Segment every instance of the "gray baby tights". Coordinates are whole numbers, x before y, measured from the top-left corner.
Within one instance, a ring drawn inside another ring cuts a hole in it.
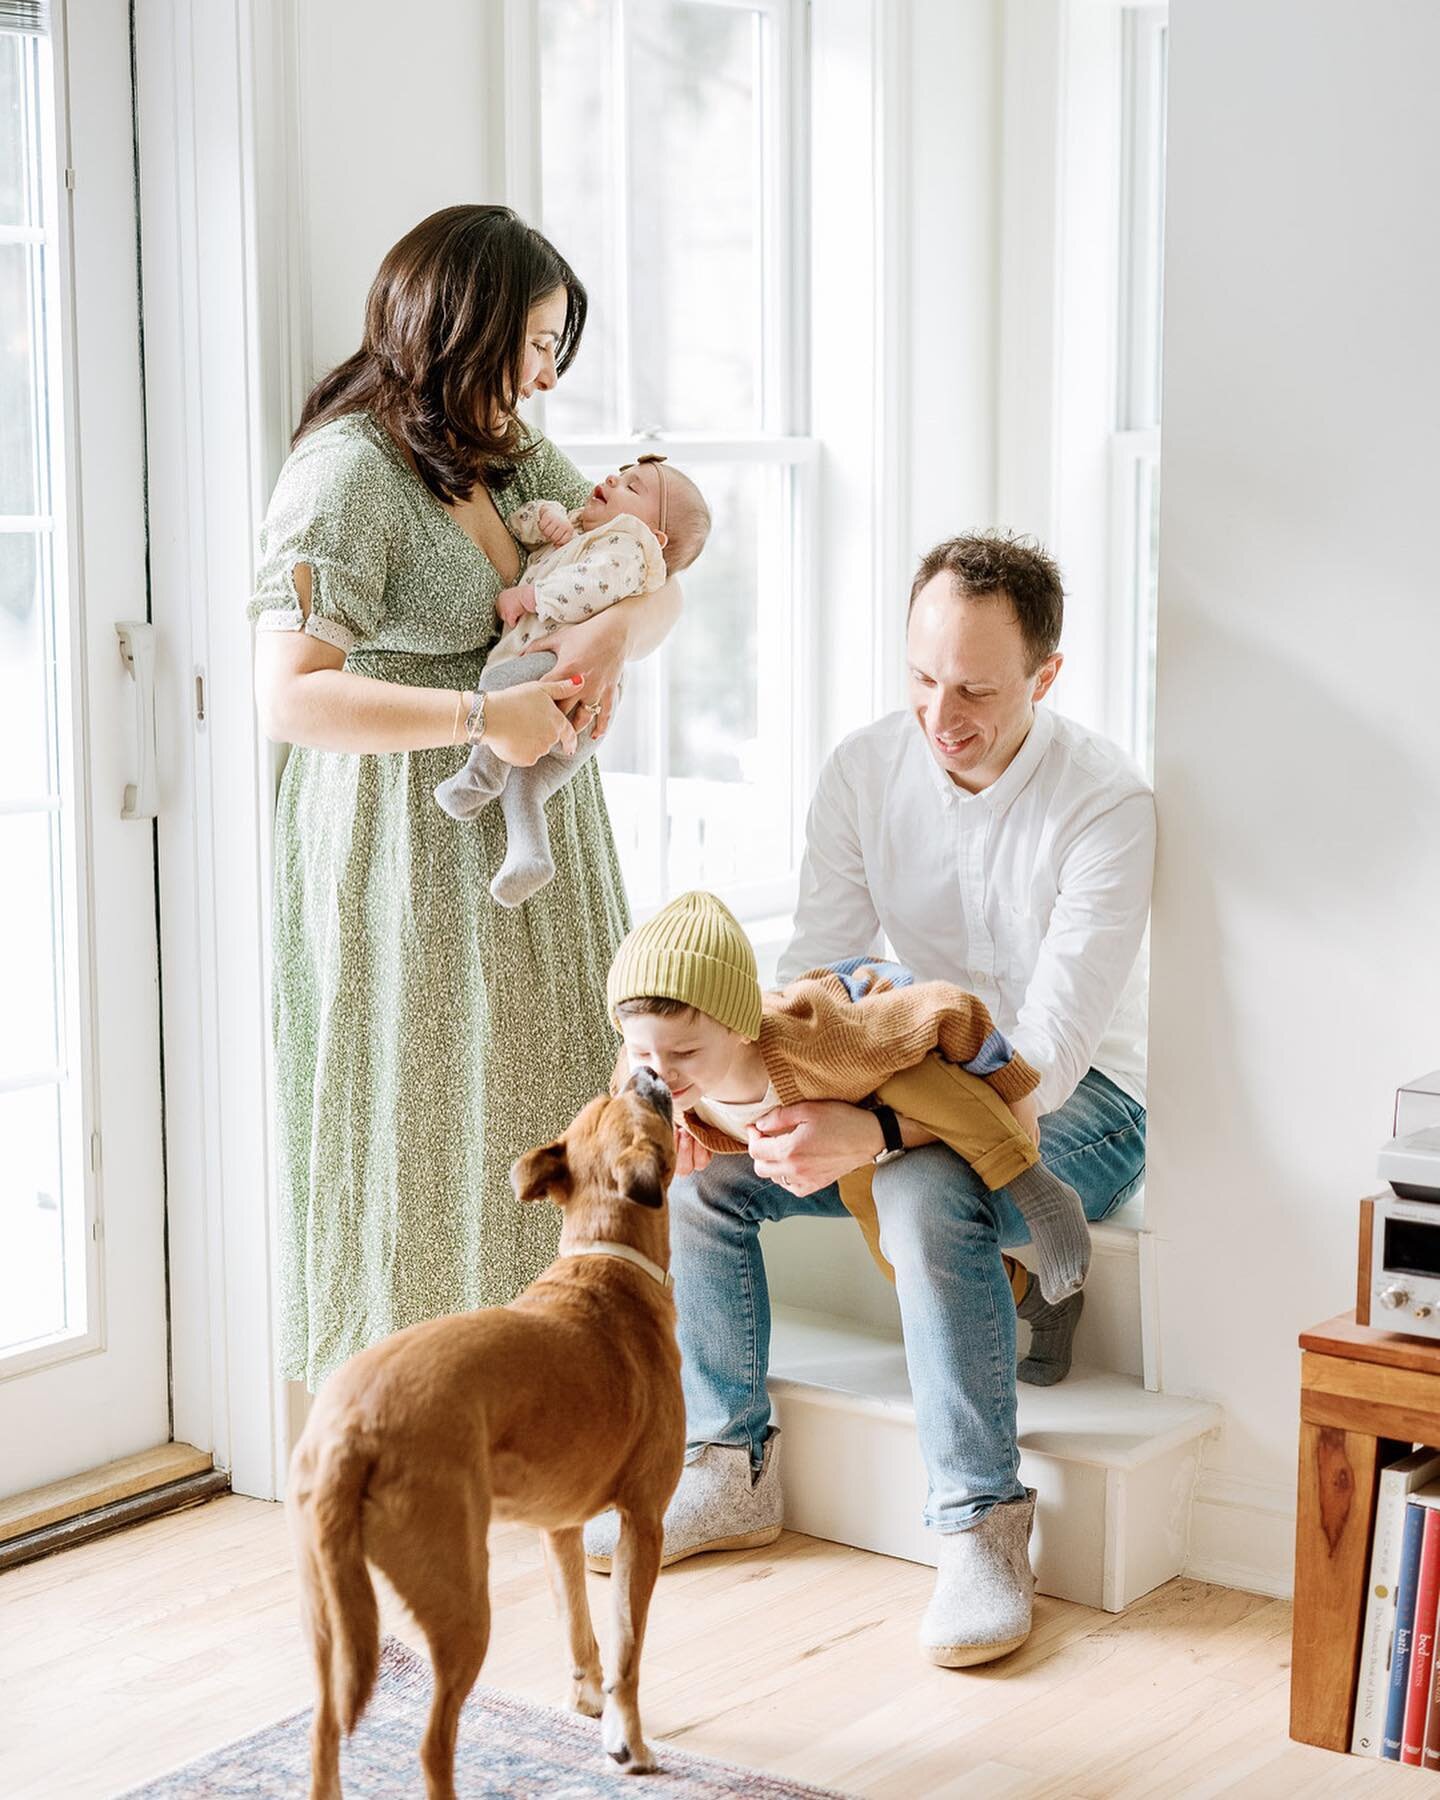
[[[593,756],[597,747],[588,726],[580,732],[575,752],[567,757],[553,750],[527,769],[505,763],[483,744],[474,745],[462,770],[436,787],[435,798],[443,810],[457,820],[470,820],[498,796],[506,828],[507,846],[504,861],[492,880],[490,890],[496,902],[508,908],[517,908],[553,878],[555,871],[544,810],[547,800]],[[517,657],[484,670],[478,688],[487,694],[547,676],[557,663],[550,651]]]

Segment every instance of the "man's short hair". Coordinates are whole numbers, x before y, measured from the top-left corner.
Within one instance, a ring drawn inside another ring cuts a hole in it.
[[[912,583],[907,621],[920,591],[939,573],[949,572],[961,597],[981,599],[1005,596],[1016,612],[1032,671],[1058,650],[1063,622],[1064,589],[1058,565],[1034,539],[996,531],[958,536],[937,545],[920,562]]]

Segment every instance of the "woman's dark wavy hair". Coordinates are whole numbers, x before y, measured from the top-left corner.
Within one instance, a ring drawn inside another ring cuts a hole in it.
[[[433,213],[389,250],[369,291],[361,349],[317,382],[306,401],[292,444],[334,418],[368,409],[411,454],[425,485],[444,503],[467,499],[477,483],[502,480],[530,450],[527,428],[515,413],[529,309],[562,286],[569,304],[555,354],[558,373],[567,370],[579,347],[588,308],[586,289],[549,241],[506,206],[458,205]]]

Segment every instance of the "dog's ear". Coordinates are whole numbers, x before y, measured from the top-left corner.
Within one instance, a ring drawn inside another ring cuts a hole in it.
[[[654,1209],[660,1208],[664,1202],[665,1192],[661,1169],[661,1161],[657,1152],[653,1149],[627,1151],[615,1164],[616,1181],[623,1197],[637,1204]]]
[[[559,1139],[526,1152],[511,1167],[511,1180],[517,1199],[523,1202],[548,1199],[562,1206],[571,1194],[571,1177],[565,1140]]]

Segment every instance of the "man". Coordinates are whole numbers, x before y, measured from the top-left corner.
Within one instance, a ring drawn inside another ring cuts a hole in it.
[[[907,637],[909,707],[849,736],[826,762],[811,809],[794,937],[779,966],[782,980],[883,944],[920,979],[945,979],[979,995],[1015,1048],[1039,1073],[1040,1150],[1045,1164],[1078,1191],[1089,1219],[1103,1218],[1138,1187],[1144,1167],[1144,974],[1139,958],[1149,907],[1154,841],[1153,796],[1134,766],[1109,742],[1040,705],[1059,673],[1063,591],[1057,567],[1045,553],[1005,536],[949,539],[923,558],[912,586]],[[878,1158],[872,1184],[883,1248],[895,1271],[920,1443],[930,1482],[925,1522],[939,1534],[937,1584],[919,1631],[922,1651],[941,1666],[968,1666],[1009,1653],[1030,1633],[1033,1580],[1027,1552],[1035,1497],[1019,1483],[1015,1414],[1015,1310],[999,1247],[1025,1241],[1025,1225],[1004,1190],[992,1195],[962,1161],[912,1122],[829,1101],[779,1108],[750,1127],[749,1156],[697,1156],[671,1190],[672,1253],[691,1451],[666,1523],[665,1559],[773,1540],[782,1521],[777,1442],[765,1389],[771,1319],[757,1231],[765,1218],[844,1215],[837,1178]],[[606,1566],[613,1530],[608,1516],[586,1531],[595,1565]]]

